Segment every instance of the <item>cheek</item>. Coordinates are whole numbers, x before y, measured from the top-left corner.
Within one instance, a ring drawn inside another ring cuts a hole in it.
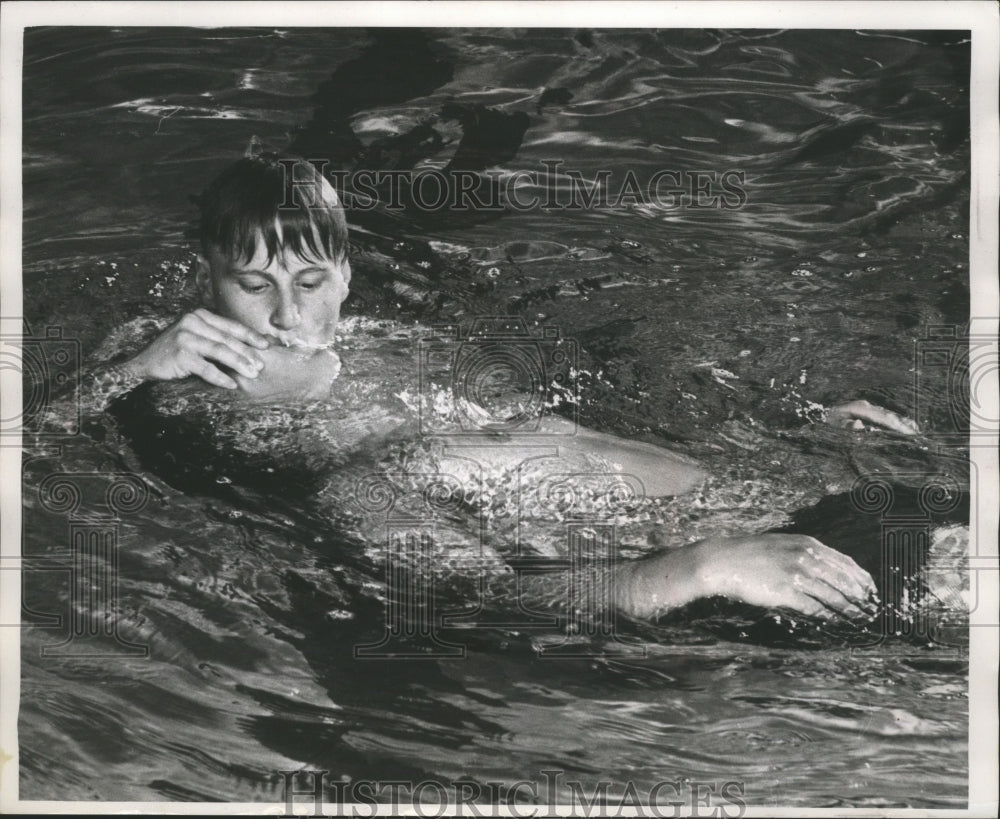
[[[261,317],[266,318],[268,312],[264,299],[251,297],[238,288],[222,288],[217,292],[215,310],[224,317],[233,319],[250,326],[260,322]]]
[[[346,286],[342,285],[325,288],[322,295],[315,300],[310,311],[317,320],[328,323],[337,319],[343,301],[346,294]]]
[[[323,301],[322,305],[317,311],[316,318],[323,323],[328,326],[337,322],[339,316],[341,301],[339,294],[335,292],[331,292]]]

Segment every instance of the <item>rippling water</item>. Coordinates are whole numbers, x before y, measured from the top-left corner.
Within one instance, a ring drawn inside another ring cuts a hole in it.
[[[844,498],[857,475],[893,469],[913,484],[938,471],[964,476],[962,463],[932,454],[927,442],[808,426],[817,409],[843,398],[866,398],[903,413],[912,413],[913,346],[928,325],[966,322],[969,171],[968,42],[960,32],[438,30],[394,52],[362,31],[35,29],[25,36],[24,101],[24,311],[34,330],[57,324],[89,354],[112,328],[139,314],[174,315],[191,304],[191,196],[255,134],[274,148],[291,144],[336,105],[369,157],[421,122],[433,126],[441,140],[414,160],[418,168],[442,168],[452,159],[466,124],[440,114],[452,102],[527,117],[527,128],[501,171],[535,171],[554,160],[590,179],[604,169],[617,190],[629,172],[644,183],[659,171],[743,173],[744,206],[695,209],[636,203],[586,210],[536,208],[488,219],[433,219],[413,212],[374,222],[354,213],[352,311],[424,324],[499,314],[518,314],[532,327],[555,326],[579,342],[583,422],[673,447],[703,460],[729,489],[715,498],[667,503],[656,526],[633,520],[634,550],[651,538],[688,540],[712,531],[795,527],[870,562],[880,543],[877,519],[861,520]],[[153,458],[106,420],[92,419],[56,453],[33,448],[25,466],[25,555],[54,557],[67,547],[67,519],[42,508],[37,489],[51,472],[140,472],[153,490],[148,504],[121,522],[120,634],[151,649],[149,659],[55,660],[38,652],[63,634],[37,617],[69,605],[65,575],[31,571],[24,595],[35,625],[23,631],[21,798],[232,800],[281,799],[279,769],[320,768],[354,779],[540,781],[544,769],[560,769],[592,792],[598,780],[633,781],[641,793],[663,780],[744,781],[749,805],[954,807],[965,804],[967,781],[966,667],[954,650],[923,645],[893,654],[849,653],[844,634],[787,633],[711,603],[656,625],[626,627],[648,654],[543,661],[537,650],[554,635],[511,627],[446,632],[470,647],[465,661],[356,661],[353,646],[378,640],[385,619],[376,576],[358,556],[364,548],[313,500],[330,436],[289,444],[274,481],[250,481],[191,437]],[[344,356],[375,384],[380,372],[360,365],[373,328],[362,321],[348,327]],[[927,430],[946,426],[945,379],[925,382]],[[961,509],[934,535],[939,549],[962,549]],[[289,418],[274,419],[262,435],[286,447]],[[355,100],[323,100],[323,85],[358,89]],[[84,492],[83,510],[99,508],[101,485]],[[301,430],[319,431],[321,418],[306,416]]]

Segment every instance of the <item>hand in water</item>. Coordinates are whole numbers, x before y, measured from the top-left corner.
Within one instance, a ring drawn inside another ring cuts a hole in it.
[[[183,317],[168,328],[147,347],[125,365],[144,380],[173,380],[195,375],[214,385],[229,389],[237,389],[237,381],[220,369],[221,365],[247,378],[256,378],[264,364],[257,350],[266,350],[269,345],[267,339],[240,323],[217,315],[204,308],[199,308]]]
[[[801,535],[765,534],[751,537],[710,538],[683,548],[666,551],[621,567],[619,599],[626,612],[639,617],[650,617],[703,597],[720,596],[769,609],[789,609],[806,615],[825,619],[837,615],[854,618],[874,615],[875,585],[870,575],[850,558],[810,537]]]
[[[840,426],[859,429],[863,428],[865,421],[905,435],[913,435],[919,432],[917,424],[910,419],[864,400],[858,400],[839,405],[831,409],[827,415],[826,422]]]

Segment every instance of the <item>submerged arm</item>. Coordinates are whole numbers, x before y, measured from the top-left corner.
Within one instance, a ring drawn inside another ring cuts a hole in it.
[[[578,426],[574,434],[561,443],[561,447],[571,452],[602,458],[612,464],[620,471],[638,477],[648,497],[660,497],[681,495],[691,491],[705,480],[708,474],[692,460],[655,445],[630,440]]]
[[[102,413],[118,398],[132,391],[146,379],[129,366],[127,359],[154,334],[162,330],[168,321],[164,319],[142,317],[130,321],[113,331],[92,354],[90,363],[84,366],[60,388],[54,389],[36,421],[36,425],[47,431],[74,428],[80,415],[93,416]]]
[[[875,587],[872,577],[847,556],[806,535],[766,534],[740,537],[712,537],[687,546],[661,551],[633,561],[611,557],[609,566],[590,565],[578,578],[555,581],[550,575],[524,577],[522,587],[529,600],[541,606],[567,605],[574,609],[589,605],[613,606],[633,617],[652,618],[701,598],[719,596],[769,609],[787,609],[817,617],[861,617],[872,613]],[[560,457],[548,462],[547,470],[572,474],[571,465],[581,461],[567,456],[574,453],[600,457],[617,469],[641,479],[648,497],[686,493],[704,480],[706,474],[696,464],[657,446],[622,439],[584,428],[574,428],[561,418],[548,429],[565,434],[542,441],[559,446]],[[526,441],[514,434],[485,445],[463,449],[463,454],[491,466],[509,467],[525,456],[515,448]],[[579,600],[566,600],[567,593],[579,595]]]
[[[61,412],[72,406],[91,414],[103,412],[114,401],[147,381],[172,380],[196,375],[208,382],[232,389],[236,389],[236,382],[219,367],[227,368],[238,376],[251,379],[259,374],[262,365],[257,351],[268,348],[267,340],[238,323],[218,316],[205,309],[198,309],[175,321],[163,318],[144,317],[132,320],[113,332],[93,354],[98,363],[81,370],[73,387],[56,396],[45,423],[60,423]]]
[[[851,559],[808,536],[767,534],[752,537],[710,538],[680,548],[663,551],[637,560],[618,560],[605,567],[583,566],[572,579],[566,573],[529,576],[521,582],[522,602],[529,608],[563,609],[581,615],[599,616],[603,610],[613,608],[638,619],[653,619],[698,599],[718,596],[768,609],[791,611],[827,620],[833,617],[870,618],[875,614],[875,586],[872,578]]]
[[[830,424],[857,429],[862,429],[865,422],[878,426],[906,435],[913,435],[919,432],[917,424],[912,420],[864,400],[857,400],[835,406],[829,410],[825,420]]]
[[[695,461],[653,444],[630,440],[582,427],[558,416],[546,416],[543,420],[545,432],[550,434],[524,436],[515,432],[497,435],[480,444],[462,447],[463,454],[491,467],[510,468],[522,460],[524,446],[558,448],[560,455],[556,471],[565,471],[566,466],[581,462],[579,456],[602,459],[615,471],[633,476],[641,481],[646,497],[664,497],[684,494],[692,490],[704,481],[708,475]]]
[[[764,534],[744,537],[712,537],[681,548],[661,552],[639,560],[622,564],[618,586],[620,608],[637,617],[652,617],[702,597],[719,596],[769,609],[790,609],[807,615],[826,618],[835,615],[858,617],[872,614],[876,588],[871,576],[849,557],[808,536],[780,534]]]

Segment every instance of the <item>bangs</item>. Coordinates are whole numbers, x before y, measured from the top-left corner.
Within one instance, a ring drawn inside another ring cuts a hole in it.
[[[299,159],[278,160],[275,154],[266,154],[259,157],[241,159],[222,173],[199,200],[201,211],[199,232],[203,248],[214,247],[236,258],[250,259],[257,253],[259,241],[264,243],[269,265],[280,253],[289,252],[309,261],[343,261],[347,250],[347,225],[338,197],[329,182],[307,161]]]

